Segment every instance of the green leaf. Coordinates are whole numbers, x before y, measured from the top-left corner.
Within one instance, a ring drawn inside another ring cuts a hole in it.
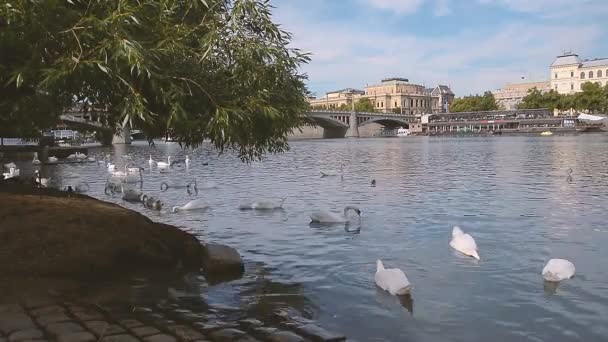
[[[100,69],[105,73],[108,74],[109,72],[108,68],[104,66],[99,63],[97,63],[97,65],[99,68]]]
[[[20,88],[20,86],[21,86],[23,82],[23,78],[21,74],[22,73],[19,73],[16,78],[16,88]]]

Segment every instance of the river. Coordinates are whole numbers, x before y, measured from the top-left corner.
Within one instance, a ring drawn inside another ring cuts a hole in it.
[[[126,161],[145,167],[143,190],[159,197],[167,204],[160,213],[104,194],[105,167],[94,163],[46,167],[42,172],[64,185],[85,180],[91,185],[89,195],[140,211],[153,219],[188,229],[206,241],[216,241],[236,247],[246,259],[247,269],[244,279],[208,287],[201,276],[190,279],[189,288],[176,290],[222,304],[245,307],[255,314],[261,300],[296,309],[330,330],[341,332],[358,341],[575,341],[599,341],[608,337],[608,266],[608,135],[570,135],[566,136],[424,137],[292,141],[290,152],[268,156],[261,162],[244,164],[233,153],[219,155],[208,145],[187,152],[175,144],[157,143],[154,149],[145,144],[90,150],[90,156],[109,154],[119,170]],[[398,300],[374,286],[375,260],[381,258],[386,266],[403,268],[413,285],[411,301]],[[359,206],[362,212],[361,225],[319,227],[309,225],[309,214],[320,207],[340,210],[349,203]],[[576,264],[576,276],[556,288],[544,285],[540,272],[549,258],[567,258]],[[194,178],[200,186],[198,197],[206,199],[211,207],[208,211],[171,214],[168,209],[192,199],[183,188],[160,192],[160,184],[184,185]],[[474,236],[479,247],[480,262],[456,253],[448,244],[454,224]],[[259,213],[237,209],[242,200],[286,198],[283,212]],[[192,160],[188,170],[176,170],[165,174],[149,168],[147,159],[184,158],[187,153]],[[337,169],[344,163],[343,177],[320,177],[320,170]],[[204,182],[216,182],[217,189],[202,189]]]

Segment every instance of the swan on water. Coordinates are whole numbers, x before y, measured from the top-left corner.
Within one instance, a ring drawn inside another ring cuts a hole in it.
[[[35,180],[38,185],[44,187],[48,187],[49,183],[49,179],[45,178],[43,178],[40,176],[40,172],[37,170],[35,170]]]
[[[343,214],[333,212],[326,210],[320,210],[315,212],[310,215],[311,221],[315,223],[346,223],[351,220],[347,217],[347,213],[351,210],[355,212],[360,219],[361,212],[359,208],[355,206],[346,206],[344,209]]]
[[[4,166],[6,169],[15,168],[17,167],[15,163],[13,162],[9,162],[11,163],[4,164]]]
[[[454,226],[452,232],[452,238],[449,244],[452,248],[465,255],[470,256],[478,260],[480,260],[477,250],[477,246],[474,239],[471,235],[464,233],[458,226]]]
[[[191,161],[191,158],[190,160],[189,155],[186,155],[185,163],[188,168]]]
[[[115,164],[111,164],[109,161],[107,164],[107,168],[109,172],[114,172],[115,170]]]
[[[376,263],[377,265],[377,269],[375,275],[375,281],[378,287],[388,292],[392,295],[404,295],[410,292],[412,287],[404,272],[400,269],[396,268],[390,269],[385,269],[382,262],[379,258]]]
[[[54,156],[49,156],[47,159],[48,162],[50,163],[54,163],[58,162],[58,158]]]
[[[156,163],[155,162],[152,158],[152,155],[150,155],[149,158],[148,162],[150,166],[152,166]]]
[[[135,189],[126,189],[121,184],[122,199],[128,202],[141,202],[143,201],[143,197],[144,195],[139,191]]]
[[[38,158],[38,153],[36,152],[35,151],[34,156],[32,162],[32,164],[37,165],[41,164],[41,162]]]
[[[20,170],[14,167],[10,167],[9,170],[9,172],[5,173],[3,173],[3,178],[6,179],[7,179],[20,176]]]
[[[171,165],[171,156],[168,156],[167,158],[167,162],[157,162],[157,168],[160,169],[168,169]]]
[[[74,160],[78,158],[77,154],[71,154],[67,156],[66,159],[70,160]]]
[[[142,197],[142,201],[144,205],[144,207],[151,209],[157,210],[161,210],[163,205],[165,205],[160,200],[153,197],[147,195],[143,195]]]
[[[344,164],[341,164],[340,166],[340,170],[338,171],[331,170],[327,171],[320,171],[321,175],[321,177],[325,177],[342,175],[343,171]]]
[[[184,211],[201,210],[206,209],[210,206],[202,199],[196,199],[190,201],[184,205],[182,206],[175,206],[172,208],[172,212],[175,213],[180,211]]]
[[[261,200],[253,202],[243,203],[239,206],[239,209],[244,210],[269,210],[282,209],[286,198],[282,198],[280,202],[276,202],[271,200]]]
[[[568,279],[572,278],[575,274],[575,267],[573,263],[567,260],[563,259],[550,259],[545,266],[542,271],[542,275],[545,281],[553,282],[557,282]]]

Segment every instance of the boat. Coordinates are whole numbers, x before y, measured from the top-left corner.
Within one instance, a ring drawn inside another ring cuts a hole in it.
[[[544,131],[539,134],[542,136],[549,136],[553,135],[553,132],[549,131]]]
[[[408,136],[412,133],[407,129],[403,128],[399,128],[397,131],[396,136],[399,137],[403,137]]]

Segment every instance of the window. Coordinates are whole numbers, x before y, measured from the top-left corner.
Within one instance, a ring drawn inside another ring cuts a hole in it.
[[[384,103],[382,101],[381,103],[381,107],[384,107]]]
[[[379,109],[380,105],[380,102],[377,102],[377,106]]]
[[[410,99],[410,107],[413,107],[414,105],[414,100],[412,99]]]
[[[558,90],[558,86],[556,83],[555,88],[556,92]]]
[[[593,71],[589,71],[588,73],[588,77],[589,79],[593,78]]]
[[[580,79],[585,79],[585,73],[583,72],[581,72],[580,77]]]
[[[558,74],[556,72],[554,75],[555,80],[556,79],[558,78]]]
[[[397,101],[394,102],[394,107],[397,108]]]
[[[574,85],[572,82],[571,84],[570,87],[571,85],[570,89],[573,90],[574,90]]]
[[[574,73],[575,72],[571,71],[571,76],[569,77],[574,77]]]
[[[598,70],[597,73],[597,77],[600,78],[602,77],[602,70]]]
[[[418,107],[419,100],[417,98],[416,101],[416,107]]]

